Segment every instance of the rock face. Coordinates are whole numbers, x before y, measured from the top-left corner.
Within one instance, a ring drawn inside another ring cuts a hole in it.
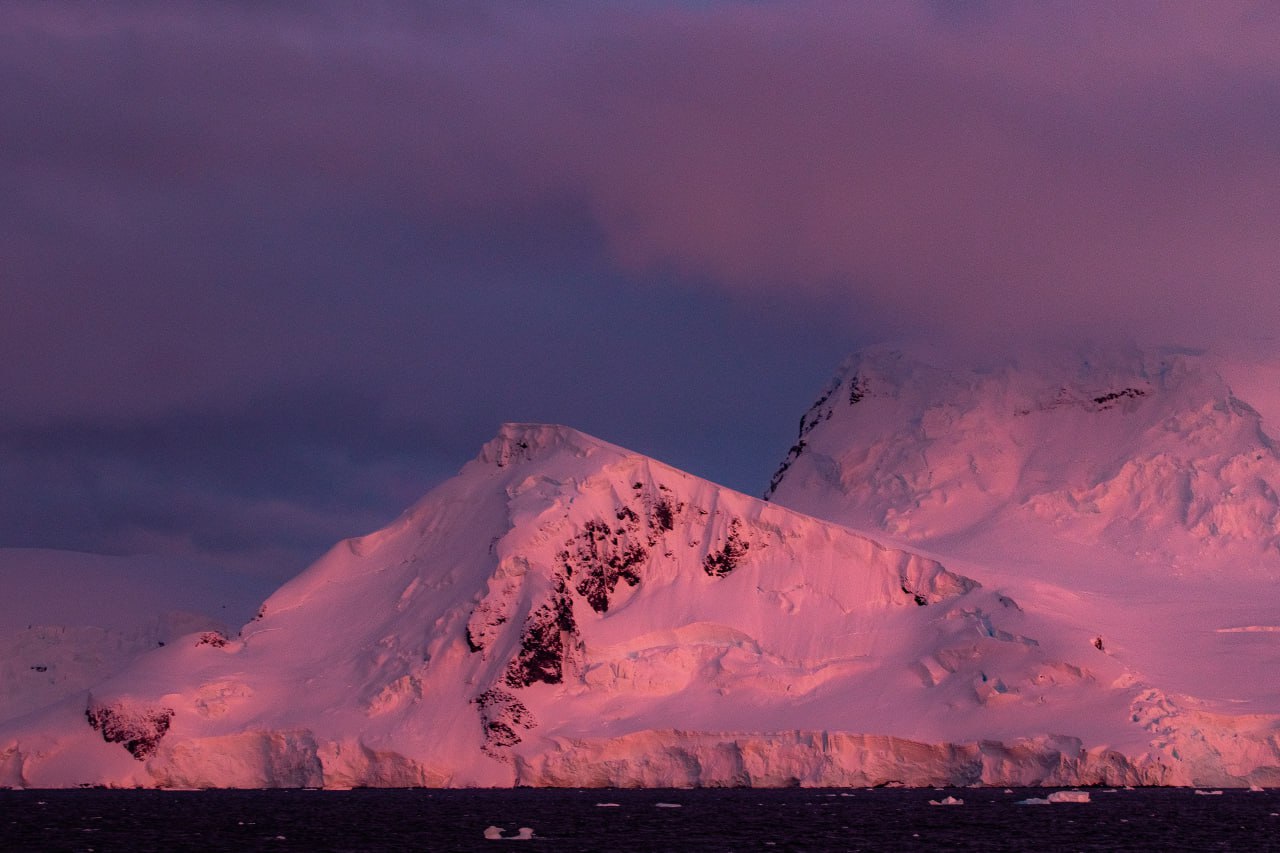
[[[101,784],[162,786],[927,784],[1240,783],[1269,779],[1279,763],[1270,718],[1255,715],[1246,726],[1158,687],[1124,661],[1128,639],[1045,584],[1022,587],[935,559],[720,487],[563,427],[508,424],[475,460],[381,532],[345,542],[271,596],[238,636],[200,632],[156,650],[114,678],[31,717],[0,726],[0,784],[30,786]],[[830,405],[867,404],[879,386],[864,379],[828,394]],[[819,413],[814,439],[838,418]],[[1130,405],[1138,398],[1123,395],[1093,405]]]
[[[95,703],[91,698],[85,713],[86,720],[92,729],[101,733],[103,740],[108,743],[118,743],[136,759],[142,761],[155,753],[161,740],[168,731],[174,712],[169,708],[143,707],[130,707],[119,702],[104,704]]]

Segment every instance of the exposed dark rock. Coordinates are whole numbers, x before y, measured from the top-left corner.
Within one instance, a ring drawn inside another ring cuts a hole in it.
[[[849,404],[853,405],[865,398],[868,392],[868,386],[865,380],[855,374],[850,378],[850,385]]]
[[[741,522],[737,519],[733,519],[730,524],[729,532],[723,546],[715,551],[708,553],[703,562],[704,571],[710,576],[721,577],[731,573],[738,565],[750,546],[741,536]]]
[[[487,755],[504,760],[509,760],[502,750],[520,743],[522,739],[517,730],[530,730],[536,726],[536,721],[525,705],[508,691],[498,687],[493,687],[478,695],[474,701],[479,707],[485,740],[482,749]]]
[[[763,500],[768,500],[774,494],[784,478],[787,471],[805,450],[806,444],[805,437],[821,423],[831,418],[834,413],[834,404],[832,398],[841,386],[841,380],[836,377],[818,399],[800,419],[797,442],[790,448],[786,456],[774,473],[763,496]],[[854,392],[851,392],[850,402],[853,403],[862,398],[862,391],[858,391],[857,376],[853,381]]]
[[[810,433],[820,423],[830,418],[833,413],[833,409],[828,403],[832,396],[839,387],[839,381],[833,381],[828,388],[801,418],[799,429],[799,437],[802,438]]]
[[[672,501],[664,495],[654,501],[650,515],[651,526],[659,531],[670,531],[674,529],[674,522],[676,513],[683,508],[683,504],[673,505]]]
[[[1144,396],[1148,393],[1144,390],[1132,387],[1127,387],[1117,391],[1109,392],[1092,398],[1092,402],[1101,409],[1105,409],[1110,408],[1119,401],[1125,399],[1135,399]]]
[[[561,683],[563,679],[565,643],[576,636],[576,622],[573,614],[572,600],[561,578],[548,601],[531,613],[525,625],[519,653],[508,665],[505,675],[506,685],[517,688],[528,686],[538,681],[553,684]]]
[[[790,467],[802,455],[807,443],[802,439],[790,448],[787,455],[772,476],[768,487],[762,498],[767,501],[780,485]]]
[[[634,537],[638,537],[640,532],[639,516],[628,508],[621,508],[617,513],[622,524],[615,530],[602,520],[590,520],[585,523],[583,531],[566,542],[566,549],[559,554],[566,577],[577,578],[575,590],[586,598],[591,607],[598,612],[607,612],[610,597],[620,578],[633,587],[640,582],[639,568],[648,557],[648,551],[640,542],[630,541]]]
[[[228,641],[227,637],[219,631],[207,631],[200,634],[199,638],[197,639],[196,646],[200,646],[207,645],[216,648],[223,648],[227,645]]]
[[[168,730],[175,711],[169,708],[129,708],[119,703],[96,705],[91,701],[85,712],[88,723],[96,731],[100,731],[106,743],[119,743],[138,760],[144,760],[155,752],[160,741]]]

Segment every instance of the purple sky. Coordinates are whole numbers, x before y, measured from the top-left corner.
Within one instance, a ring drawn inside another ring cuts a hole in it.
[[[474,454],[505,419],[563,422],[755,494],[792,441],[797,419],[846,353],[871,342],[931,339],[961,352],[1124,340],[1245,348],[1274,343],[1280,300],[1280,7],[1266,2],[542,3],[13,3],[0,13],[0,545],[210,556],[246,569],[287,576],[338,538],[378,527]]]

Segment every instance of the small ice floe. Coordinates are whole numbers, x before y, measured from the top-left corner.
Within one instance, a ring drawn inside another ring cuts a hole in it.
[[[484,838],[490,840],[531,840],[533,837],[533,830],[528,827],[523,827],[519,828],[516,835],[504,835],[504,830],[500,827],[491,825],[484,830]]]
[[[1223,795],[1223,790],[1210,790],[1196,789],[1194,795],[1209,796]]]
[[[1053,801],[1043,798],[1034,797],[1021,800],[1016,802],[1017,805],[1050,805]]]
[[[1048,796],[1049,803],[1086,803],[1090,802],[1090,796],[1088,792],[1075,790],[1052,791]]]
[[[1004,795],[1005,794],[1013,794],[1014,792],[1011,788],[1007,788],[1003,790]]]
[[[1255,784],[1251,784],[1249,788],[1249,792],[1264,792],[1264,789],[1260,786]]]
[[[658,808],[681,808],[683,804],[673,803],[659,802],[654,805]]]
[[[929,800],[929,804],[935,806],[940,806],[963,805],[965,800],[952,796],[948,796],[940,800]]]
[[[595,804],[595,807],[606,808],[613,808],[620,807],[620,804],[612,802],[600,802]]]

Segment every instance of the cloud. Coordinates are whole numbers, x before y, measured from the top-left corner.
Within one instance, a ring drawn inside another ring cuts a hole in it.
[[[585,142],[568,150],[616,256],[636,270],[672,265],[728,287],[838,287],[856,307],[904,320],[908,314],[944,335],[1026,327],[1032,334],[1093,332],[1183,336],[1235,334],[1240,325],[1264,330],[1277,315],[1276,261],[1280,64],[1271,48],[1280,26],[1268,7],[1205,7],[1011,6],[962,28],[930,17],[927,7],[901,5],[871,14],[864,6],[818,4],[797,15],[793,6],[727,8],[675,25],[638,27],[593,61],[584,50],[564,52],[583,64],[563,72],[577,105],[548,123]],[[566,150],[558,138],[547,151]]]
[[[1280,13],[1268,3],[550,3],[485,3],[8,5],[1,14],[0,169],[0,241],[5,309],[0,315],[0,430],[28,488],[45,497],[3,511],[9,541],[48,545],[60,515],[77,518],[78,547],[124,542],[312,552],[337,530],[344,500],[369,524],[402,508],[405,494],[456,468],[505,419],[565,421],[753,491],[791,437],[793,419],[847,348],[912,335],[981,348],[1129,337],[1227,347],[1271,332],[1280,314],[1280,54]],[[186,510],[156,515],[181,479],[195,497]],[[217,461],[159,452],[185,440]],[[92,484],[121,482],[120,496]]]
[[[218,252],[262,236],[243,272],[259,279],[275,263],[283,294],[305,296],[289,252],[324,252],[326,231],[405,219],[415,229],[497,228],[493,247],[507,252],[549,207],[577,206],[618,264],[637,276],[671,271],[733,292],[752,287],[844,294],[851,313],[873,311],[904,325],[1051,327],[1075,317],[1074,332],[1102,326],[1181,336],[1228,331],[1259,305],[1274,310],[1280,134],[1280,16],[1267,4],[975,4],[967,17],[939,4],[653,4],[638,8],[570,3],[534,7],[488,3],[467,16],[388,3],[368,12],[237,6],[124,7],[83,16],[28,5],[6,32],[8,64],[26,80],[4,103],[18,217],[50,223],[44,233],[28,225],[7,248],[21,269],[41,269],[69,227],[97,253],[117,253],[116,272],[165,284],[109,283],[124,292],[173,290],[214,339],[233,340],[244,307],[220,319],[218,288],[235,288],[236,268]],[[74,249],[58,280],[76,277]]]

